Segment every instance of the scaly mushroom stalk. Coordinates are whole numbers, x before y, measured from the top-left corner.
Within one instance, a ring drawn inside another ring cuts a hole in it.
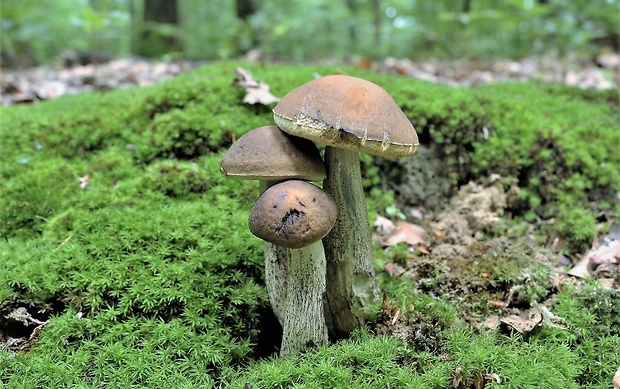
[[[286,249],[288,258],[287,277],[284,311],[283,338],[280,352],[281,356],[293,355],[308,348],[327,343],[328,335],[324,315],[324,306],[323,301],[326,285],[326,260],[322,242],[318,241],[306,247],[298,249]]]
[[[378,292],[374,270],[374,262],[371,243],[371,233],[367,213],[361,178],[361,172],[358,152],[327,146],[324,158],[327,170],[327,175],[322,188],[333,197],[338,209],[338,217],[332,230],[323,240],[327,261],[327,302],[329,330],[332,336],[339,338],[347,335],[356,328],[365,324],[367,315],[363,312],[363,308],[373,301],[378,301]]]

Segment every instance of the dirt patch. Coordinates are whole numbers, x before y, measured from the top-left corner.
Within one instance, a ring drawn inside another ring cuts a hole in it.
[[[391,276],[404,277],[412,280],[418,292],[443,299],[459,301],[459,316],[479,329],[497,328],[500,318],[510,315],[526,314],[533,304],[547,300],[558,290],[560,274],[550,271],[556,258],[551,252],[540,245],[533,234],[526,232],[518,237],[510,237],[508,224],[510,204],[516,199],[518,187],[501,182],[500,177],[486,181],[486,185],[472,182],[461,187],[457,194],[450,199],[448,208],[444,211],[427,217],[419,227],[424,230],[424,241],[419,248],[410,247],[408,257],[397,256],[385,269]],[[388,333],[423,350],[432,350],[441,346],[433,332],[438,326],[431,318],[395,317],[396,308],[384,309],[384,316],[376,328],[377,333]],[[380,241],[384,243],[390,241],[389,236],[383,236]],[[382,225],[383,230],[391,231],[389,227]],[[398,251],[396,246],[387,250]]]
[[[28,351],[38,341],[40,332],[49,322],[51,315],[60,311],[60,307],[56,306],[41,307],[33,306],[29,306],[25,304],[16,302],[7,302],[0,305],[0,349],[5,348],[11,353]]]

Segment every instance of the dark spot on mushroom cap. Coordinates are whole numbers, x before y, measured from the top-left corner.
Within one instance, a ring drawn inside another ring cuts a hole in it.
[[[281,221],[281,225],[276,229],[275,233],[278,235],[284,235],[285,239],[289,239],[287,232],[287,228],[293,227],[297,224],[304,222],[307,217],[306,213],[302,211],[295,209],[290,209],[284,216]]]

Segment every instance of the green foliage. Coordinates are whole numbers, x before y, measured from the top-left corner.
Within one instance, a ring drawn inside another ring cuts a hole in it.
[[[7,54],[26,56],[37,62],[47,62],[64,50],[97,50],[114,52],[120,55],[129,54],[129,4],[125,1],[106,0],[88,1],[69,1],[39,0],[32,2],[25,2],[17,0],[4,0],[2,6],[2,23],[0,27],[3,51]]]
[[[604,389],[609,387],[609,381],[620,363],[620,338],[618,334],[620,330],[620,293],[616,290],[604,289],[600,287],[591,287],[584,290],[578,290],[574,288],[568,288],[559,294],[555,314],[565,318],[571,326],[569,333],[555,334],[559,340],[568,343],[578,356],[582,365],[582,371],[579,378],[581,386]]]
[[[446,365],[441,363],[429,369],[429,373],[422,376],[408,366],[416,360],[414,351],[404,347],[396,339],[385,337],[371,337],[367,332],[359,331],[354,334],[351,340],[343,341],[332,347],[325,346],[307,353],[300,358],[274,359],[256,364],[241,374],[233,371],[226,371],[224,375],[230,375],[228,387],[242,387],[246,381],[254,387],[277,388],[315,388],[319,387],[388,388],[406,387],[427,388],[444,388],[448,381],[447,376],[448,370]]]
[[[264,330],[268,301],[263,286],[261,242],[247,231],[247,213],[259,190],[255,182],[229,180],[218,171],[222,154],[233,138],[272,121],[270,109],[242,104],[243,91],[230,86],[237,64],[225,63],[201,69],[153,87],[68,97],[35,105],[0,108],[0,179],[0,313],[22,306],[50,323],[30,350],[14,355],[0,349],[0,384],[10,388],[49,387],[190,387],[250,383],[259,387],[326,387],[346,384],[356,387],[447,387],[452,372],[461,365],[467,372],[498,373],[515,387],[528,387],[528,381],[550,387],[602,384],[604,375],[592,350],[595,342],[609,352],[618,346],[612,335],[617,329],[615,303],[601,303],[595,294],[581,301],[560,300],[557,314],[575,321],[579,336],[551,330],[527,343],[501,336],[471,334],[456,317],[463,307],[461,296],[426,296],[415,291],[413,285],[402,280],[382,280],[384,288],[414,323],[434,323],[432,337],[442,350],[441,356],[430,353],[423,334],[412,337],[409,343],[359,332],[351,340],[310,352],[299,359],[267,360],[249,366],[272,329]],[[497,173],[518,178],[523,189],[540,200],[532,210],[543,217],[556,217],[558,231],[581,241],[591,234],[591,219],[577,219],[576,214],[596,215],[599,198],[607,201],[606,209],[616,209],[614,196],[620,186],[614,170],[619,158],[614,152],[616,111],[607,95],[549,86],[507,84],[470,91],[352,69],[324,67],[246,66],[278,96],[318,75],[344,71],[380,83],[396,98],[424,138],[444,147],[446,165],[456,183],[481,174]],[[530,264],[509,250],[496,250],[504,261],[493,261],[490,248],[485,262],[473,259],[462,268],[493,275],[468,286],[493,290],[501,285],[523,283],[528,300],[539,300],[548,289],[545,270],[524,266],[531,280],[525,283],[521,265]],[[394,192],[382,186],[380,167],[369,170],[365,184],[370,194],[370,210],[383,212],[394,202]],[[447,281],[440,270],[429,277],[438,285]],[[365,156],[364,164],[371,167],[378,160]],[[534,374],[516,370],[526,365]],[[530,211],[526,205],[514,213]],[[544,371],[547,378],[533,377]],[[571,221],[581,228],[569,228]]]
[[[191,59],[226,59],[237,56],[251,49],[260,49],[266,56],[299,60],[333,57],[345,58],[356,57],[381,58],[386,56],[416,58],[433,56],[452,57],[518,57],[536,54],[551,54],[564,55],[570,52],[592,53],[596,48],[593,41],[617,34],[619,0],[540,1],[530,0],[512,0],[499,3],[491,0],[460,2],[445,0],[429,2],[416,2],[397,0],[387,3],[352,0],[345,2],[322,0],[253,2],[257,9],[244,20],[238,18],[234,2],[207,2],[196,0],[177,1],[180,26],[143,20],[145,2],[141,0],[116,0],[76,1],[66,0],[27,2],[16,0],[5,0],[3,4],[2,43],[5,52],[13,56],[27,55],[42,63],[51,59],[62,50],[102,50],[123,55],[128,54],[131,45],[135,53],[158,55],[162,52],[154,36],[171,38],[180,43],[183,57]],[[148,38],[142,35],[143,31],[152,32]],[[182,53],[169,53],[168,57],[175,57]]]

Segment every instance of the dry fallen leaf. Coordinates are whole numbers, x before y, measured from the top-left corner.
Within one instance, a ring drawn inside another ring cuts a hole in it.
[[[462,369],[461,367],[457,367],[454,372],[453,380],[452,383],[452,387],[454,388],[458,388],[461,382],[462,378]]]
[[[393,316],[391,322],[392,325],[394,325],[397,321],[400,315],[400,308],[398,307],[397,306],[393,314]]]
[[[551,327],[561,329],[568,329],[569,325],[564,318],[555,315],[542,305],[535,305],[531,311],[527,319],[525,319],[517,315],[512,315],[500,320],[500,330],[505,333],[510,333],[517,332],[523,335],[528,335],[532,332],[542,327]]]
[[[481,372],[477,371],[476,371],[472,373],[473,383],[475,389],[484,389],[485,385],[485,381],[483,376]]]
[[[428,255],[430,255],[430,252],[425,248],[423,246],[415,245],[414,248],[416,250],[423,254]]]
[[[620,239],[615,237],[615,232],[611,231],[609,235],[601,239],[602,244],[593,244],[593,246],[572,269],[568,270],[568,274],[578,277],[583,278],[592,273],[596,273],[597,269],[602,266],[614,266],[620,263]]]
[[[244,87],[247,93],[244,97],[243,102],[249,104],[258,104],[267,105],[278,102],[280,99],[270,93],[270,86],[264,83],[254,80],[252,74],[248,71],[242,68],[237,68],[236,71],[237,77],[232,85]]]
[[[91,177],[90,174],[86,174],[85,176],[80,177],[75,181],[79,183],[80,187],[82,190],[86,190],[88,186],[91,181]]]
[[[484,379],[488,381],[491,381],[501,384],[501,380],[498,374],[494,373],[492,373],[484,376]]]
[[[392,262],[387,262],[389,263],[386,263],[384,268],[387,274],[397,279],[401,277],[405,272],[405,269],[398,265]]]
[[[387,246],[391,246],[403,242],[407,243],[412,246],[416,246],[424,243],[425,230],[421,227],[417,225],[402,221],[396,223],[396,227],[393,232],[389,235],[384,243]]]
[[[377,217],[373,225],[375,227],[377,235],[389,235],[394,231],[396,227],[392,221],[386,218],[379,215],[377,215]]]
[[[540,326],[543,320],[542,314],[539,312],[535,312],[525,319],[517,315],[512,315],[502,319],[500,319],[500,329],[503,333],[510,334],[516,332],[522,335],[528,335]]]

